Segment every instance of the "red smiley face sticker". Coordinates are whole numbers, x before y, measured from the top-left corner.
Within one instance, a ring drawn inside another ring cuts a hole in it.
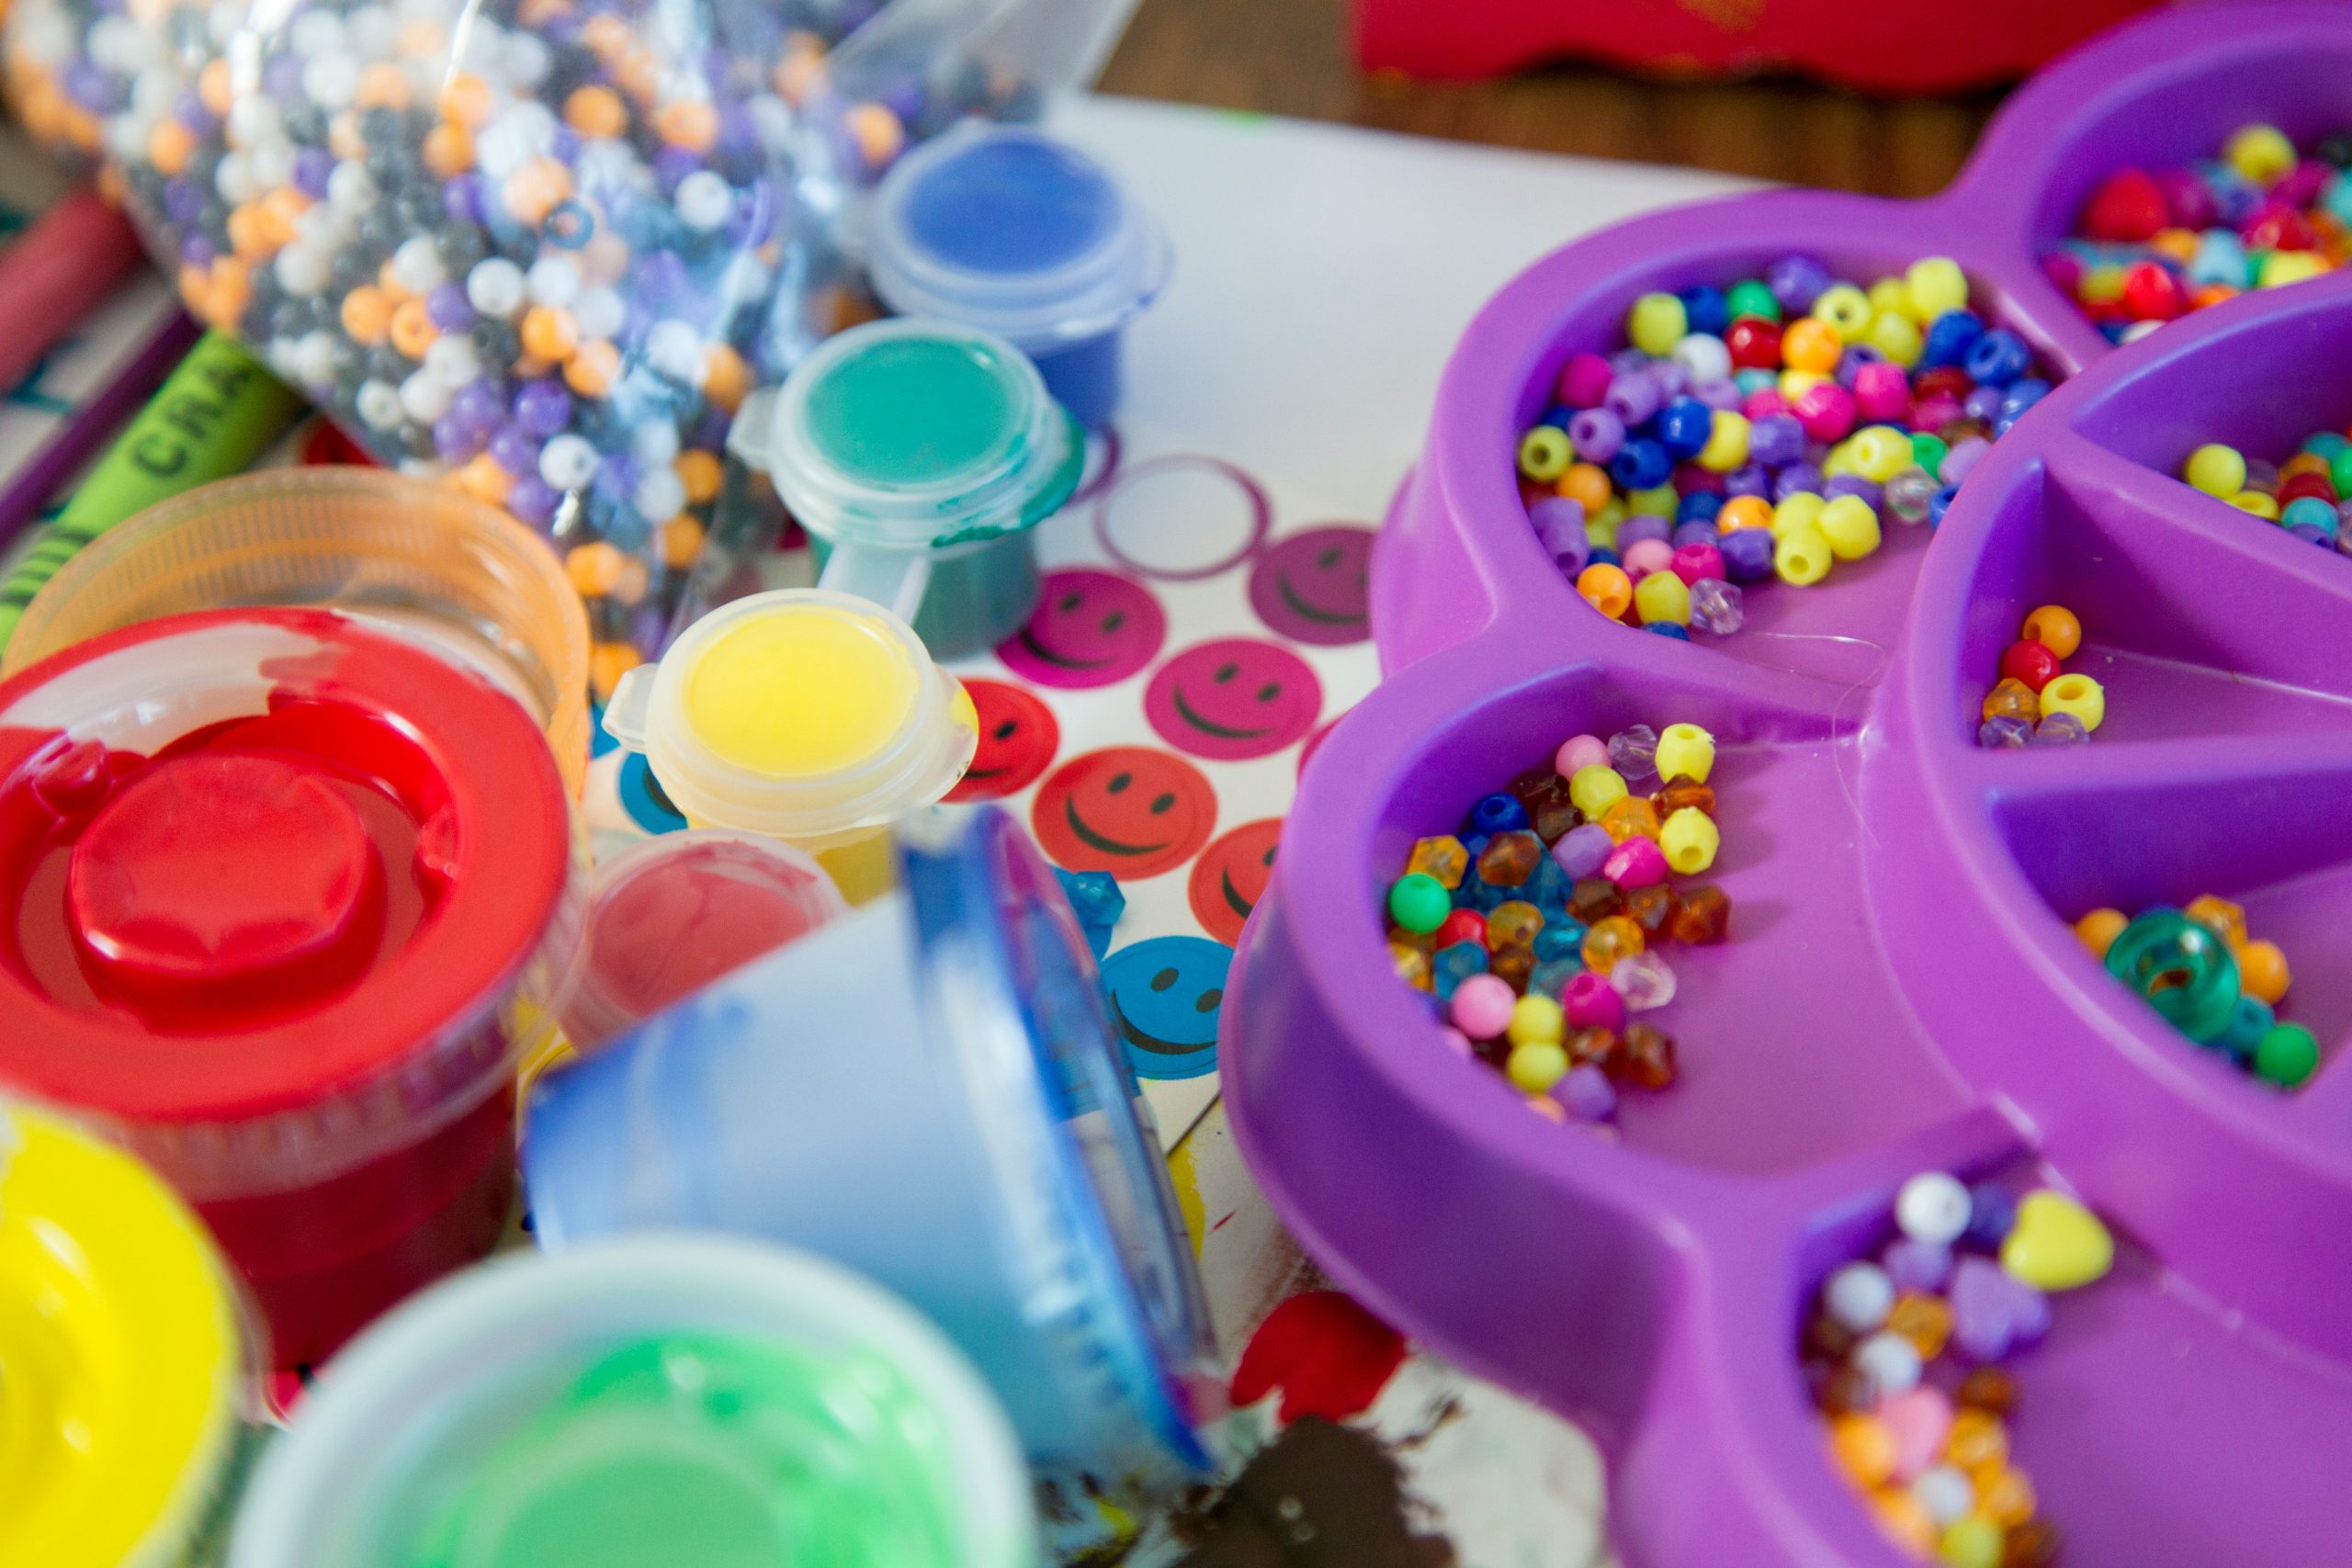
[[[1302,739],[1313,727],[1321,708],[1322,692],[1314,671],[1295,652],[1279,645],[1257,639],[1227,638],[1203,644],[1171,658],[1152,679],[1145,696],[1145,715],[1154,729],[1170,744],[1192,754],[1223,761],[1268,756]]]
[[[1036,608],[1024,628],[997,648],[998,656],[1012,671],[1036,684],[1056,689],[1086,689],[1112,684],[1142,671],[1157,654],[1166,637],[1166,615],[1149,589],[1128,578],[1101,570],[1081,569],[1056,571],[1044,578]]]
[[[1219,838],[1204,851],[1191,872],[1188,893],[1193,913],[1209,936],[1230,946],[1238,942],[1244,923],[1269,885],[1282,819],[1272,818],[1244,824]]]
[[[978,740],[972,764],[946,798],[951,802],[993,800],[1014,795],[1042,775],[1058,749],[1059,728],[1053,713],[1042,700],[1021,685],[968,676],[962,682],[973,701],[978,722]]]
[[[1148,878],[1176,868],[1195,854],[1213,833],[1216,811],[1216,791],[1199,771],[1175,755],[1148,748],[1114,747],[1078,756],[1061,766],[1041,786],[1031,807],[1034,836],[1054,862],[1070,871],[1102,871],[1123,879]]]
[[[1368,575],[1374,532],[1355,525],[1332,525],[1311,529],[1279,540],[1261,553],[1251,573],[1248,590],[1252,607],[1269,629],[1292,641],[1321,646],[1340,646],[1360,642],[1369,637]]]

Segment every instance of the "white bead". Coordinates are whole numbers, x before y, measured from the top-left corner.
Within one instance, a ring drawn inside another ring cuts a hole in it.
[[[247,6],[241,0],[221,0],[209,10],[206,16],[207,34],[216,48],[227,51],[243,32],[250,15]]]
[[[584,486],[594,477],[599,460],[595,449],[586,439],[576,434],[564,434],[548,440],[540,456],[539,471],[541,479],[554,490],[571,491]]]
[[[582,282],[579,265],[571,256],[561,254],[543,254],[533,263],[526,276],[526,287],[529,299],[535,304],[560,308],[571,305],[580,293]]]
[[[448,412],[453,399],[453,389],[421,369],[405,378],[400,387],[399,397],[402,410],[419,424],[429,425]]]
[[[400,24],[388,9],[376,6],[367,6],[352,10],[345,19],[348,50],[364,60],[374,61],[390,57],[396,48]]]
[[[449,465],[438,458],[403,457],[397,465],[398,471],[406,477],[428,480],[438,480],[449,472]]]
[[[412,294],[424,295],[447,279],[447,269],[431,237],[418,233],[405,240],[394,250],[390,258],[390,270],[392,280]]]
[[[698,389],[707,373],[707,355],[702,333],[690,323],[672,317],[657,322],[648,333],[645,351],[648,361],[657,373],[673,381]]]
[[[227,140],[232,147],[248,150],[283,140],[282,120],[276,104],[265,96],[255,93],[238,96],[233,101],[225,123]]]
[[[613,339],[618,335],[627,320],[626,306],[620,295],[609,287],[596,287],[583,289],[579,293],[571,308],[575,323],[582,339]]]
[[[150,71],[140,75],[132,82],[130,101],[132,110],[153,123],[160,120],[171,112],[183,84],[172,73]]]
[[[266,191],[290,184],[292,180],[295,151],[290,143],[278,140],[258,145],[250,152],[251,165],[255,181]]]
[[[550,65],[550,52],[545,42],[534,34],[519,29],[508,35],[500,51],[500,63],[506,80],[514,86],[523,89],[534,88],[545,76]]]
[[[553,151],[560,125],[552,110],[535,98],[510,102],[500,112],[500,122],[510,127],[521,146],[532,156],[547,155]]]
[[[299,380],[299,344],[296,340],[282,336],[275,336],[270,340],[265,357],[283,380]]]
[[[8,20],[15,31],[16,47],[36,63],[55,66],[64,63],[74,49],[75,36],[62,11],[52,7],[25,7],[16,9]]]
[[[326,250],[309,244],[298,243],[288,246],[279,252],[273,265],[277,282],[288,296],[305,299],[317,293],[328,284],[331,271],[331,259]]]
[[[331,112],[348,107],[356,96],[359,65],[348,53],[339,52],[311,55],[303,67],[301,82],[303,93],[318,107]],[[321,16],[323,12],[305,12],[306,17]]]
[[[295,376],[306,386],[315,390],[325,390],[334,379],[337,341],[332,333],[321,328],[307,333],[297,344]]]
[[[640,464],[650,467],[668,465],[674,462],[680,449],[680,439],[675,424],[668,418],[653,418],[638,426],[633,434],[631,444],[632,454]]]
[[[372,178],[361,164],[352,161],[338,161],[329,175],[327,189],[328,203],[338,211],[356,214],[368,209],[377,201],[379,193]]]
[[[1862,1375],[1880,1400],[1895,1397],[1918,1385],[1924,1369],[1919,1352],[1910,1341],[1900,1335],[1883,1331],[1870,1336],[1852,1352],[1851,1364]]]
[[[338,11],[322,6],[312,6],[303,9],[286,24],[285,45],[292,51],[307,58],[342,51],[345,46],[345,25]]]
[[[389,383],[378,378],[371,378],[362,383],[356,396],[356,412],[363,423],[377,430],[390,430],[398,427],[403,420],[400,391]]]
[[[731,214],[734,201],[731,189],[721,176],[706,169],[688,175],[679,183],[673,203],[682,221],[691,230],[707,233],[722,226]]]
[[[1728,378],[1732,372],[1732,363],[1728,348],[1720,337],[1706,333],[1690,333],[1680,339],[1672,352],[1671,358],[1686,371],[1692,388],[1710,385]]]
[[[264,188],[254,175],[250,155],[232,151],[221,158],[215,174],[215,188],[222,199],[232,205],[241,205],[258,197]]]
[[[503,181],[527,161],[531,154],[514,126],[506,120],[495,120],[482,129],[476,138],[475,147],[476,158],[483,173],[493,181]]]
[[[685,509],[687,501],[684,484],[672,467],[664,466],[649,469],[643,473],[633,497],[638,510],[643,517],[655,522],[666,521]]]
[[[468,299],[477,311],[488,316],[508,319],[519,312],[526,301],[526,284],[522,270],[512,262],[502,257],[492,257],[475,265],[469,274],[467,284]]]
[[[93,62],[120,75],[132,76],[148,62],[148,42],[142,28],[127,16],[117,14],[104,17],[90,25],[85,52]]]
[[[1885,1324],[1896,1299],[1896,1289],[1884,1270],[1872,1263],[1858,1262],[1843,1266],[1830,1276],[1822,1292],[1823,1310],[1834,1322],[1858,1335],[1872,1332]]]
[[[1966,1475],[1950,1465],[1938,1465],[1924,1472],[1912,1483],[1911,1495],[1937,1527],[1948,1526],[1968,1513],[1974,1503],[1974,1487]]]
[[[793,141],[797,127],[795,113],[778,96],[763,92],[752,99],[749,107],[756,137],[762,149],[772,155],[786,151]]]
[[[103,134],[104,144],[109,155],[119,162],[136,167],[143,161],[157,117],[143,115],[135,112],[116,116],[106,123]]]
[[[1926,1172],[1909,1179],[1898,1192],[1895,1207],[1896,1223],[1905,1235],[1917,1241],[1947,1246],[1956,1241],[1967,1229],[1973,1208],[1966,1188],[1955,1178],[1943,1172]]]
[[[428,346],[423,359],[424,373],[454,391],[476,379],[481,369],[479,353],[469,339],[460,335],[442,335]]]

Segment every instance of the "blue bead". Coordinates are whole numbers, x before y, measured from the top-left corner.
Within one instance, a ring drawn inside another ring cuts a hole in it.
[[[1706,446],[1712,434],[1714,412],[1710,406],[1693,398],[1682,397],[1668,403],[1657,418],[1657,438],[1669,457],[1679,462],[1694,457]]]
[[[2212,1043],[2242,1060],[2250,1059],[2261,1039],[2276,1022],[2274,1010],[2257,997],[2242,993],[2233,1016],[2222,1033]]]
[[[1768,529],[1752,528],[1734,531],[1723,536],[1718,547],[1724,558],[1726,572],[1730,581],[1741,583],[1761,581],[1773,576],[1775,540]]]
[[[2013,419],[2046,397],[2052,389],[2050,382],[2039,378],[2024,378],[2014,382],[2006,389],[2001,405],[2001,413]]]
[[[1778,385],[1778,376],[1773,371],[1758,368],[1736,370],[1733,377],[1734,385],[1745,398],[1759,391],[1775,389]]]
[[[1685,309],[1688,329],[1690,333],[1721,335],[1729,325],[1730,318],[1726,296],[1722,289],[1702,285],[1680,291],[1679,296]]]
[[[1724,497],[1710,491],[1700,491],[1682,496],[1678,502],[1676,516],[1678,523],[1712,522],[1720,513]]]
[[[1690,641],[1690,633],[1684,626],[1663,620],[1645,624],[1645,630],[1674,640]]]
[[[1126,900],[1115,879],[1104,872],[1075,873],[1057,867],[1057,875],[1098,961],[1107,953],[1114,927],[1125,910]]]
[[[1527,899],[1548,917],[1555,912],[1565,914],[1566,902],[1573,885],[1555,858],[1547,852],[1538,862],[1525,886],[1524,893]]]
[[[2334,431],[2324,430],[2315,433],[2303,442],[2301,449],[2331,461],[2352,443],[2345,435]]]
[[[1928,520],[1931,526],[1939,526],[1957,492],[1957,486],[1948,485],[1939,489],[1930,499]]]
[[[1433,956],[1431,964],[1433,995],[1441,1001],[1450,1001],[1460,982],[1470,976],[1487,972],[1487,954],[1481,942],[1464,941],[1438,950]]]
[[[1603,564],[1614,566],[1622,566],[1622,559],[1618,553],[1612,549],[1603,547],[1599,547],[1592,549],[1588,559],[1588,566]]]
[[[1984,333],[1983,321],[1972,310],[1963,308],[1949,310],[1938,316],[1929,325],[1925,334],[1919,365],[1924,368],[1961,364]]]
[[[1490,835],[1527,829],[1530,820],[1524,808],[1518,800],[1508,793],[1498,792],[1482,797],[1471,808],[1464,822],[1470,832]]]
[[[2030,366],[2030,350],[2018,334],[2001,327],[1986,331],[1970,348],[1962,364],[1966,373],[1980,386],[2005,387],[2023,376]]]
[[[1997,1183],[1981,1182],[1970,1187],[1971,1218],[1965,1234],[1966,1239],[1985,1249],[1997,1248],[2016,1224],[2017,1202],[2007,1190]]]
[[[1673,461],[1664,446],[1655,439],[1635,436],[1628,438],[1611,460],[1609,466],[1611,476],[1623,490],[1634,491],[1652,489],[1663,483],[1672,472]]]
[[[1535,936],[1532,943],[1532,955],[1540,963],[1561,959],[1578,959],[1588,928],[1582,923],[1570,919],[1551,919]]]
[[[1504,887],[1487,883],[1473,869],[1467,873],[1456,892],[1455,907],[1471,908],[1482,913],[1489,913],[1504,902],[1521,897],[1521,889],[1515,887]]]
[[[2307,526],[2324,527],[2332,538],[2337,520],[2335,506],[2316,496],[2305,495],[2290,502],[2284,509],[2279,519],[2281,525],[2290,529]]]
[[[1531,969],[1527,984],[1527,994],[1544,996],[1556,1001],[1565,988],[1585,967],[1580,959],[1562,957],[1539,962]]]

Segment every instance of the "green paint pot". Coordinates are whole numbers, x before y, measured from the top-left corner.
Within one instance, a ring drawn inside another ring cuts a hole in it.
[[[739,413],[729,446],[752,467],[768,473],[787,507],[810,535],[822,564],[821,584],[884,604],[909,620],[935,656],[952,657],[993,646],[1020,628],[1035,605],[1038,575],[1028,530],[1064,503],[1077,486],[1084,457],[1083,435],[1048,393],[1035,366],[1013,345],[987,333],[932,321],[898,320],[867,324],[828,339],[773,393],[755,394]]]

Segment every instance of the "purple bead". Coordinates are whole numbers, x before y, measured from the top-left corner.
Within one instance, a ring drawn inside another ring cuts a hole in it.
[[[196,88],[189,86],[182,89],[175,99],[173,113],[175,119],[185,129],[200,135],[209,132],[218,123]]]
[[[1821,493],[1825,479],[1819,468],[1809,463],[1799,462],[1784,468],[1774,478],[1772,499],[1777,502],[1799,493]]]
[[[1579,532],[1549,547],[1555,565],[1564,576],[1573,578],[1583,570],[1589,562],[1592,547],[1589,536]]]
[[[1723,536],[1718,546],[1725,562],[1726,575],[1731,581],[1742,583],[1761,581],[1773,576],[1775,542],[1769,529],[1751,528],[1733,531]]]
[[[563,430],[571,416],[571,400],[568,392],[552,379],[543,378],[526,382],[515,395],[513,405],[513,418],[523,432],[537,437],[550,436]]]
[[[435,422],[432,430],[434,443],[439,457],[453,462],[460,462],[471,457],[480,450],[482,438],[481,432],[453,411]]]
[[[666,145],[655,152],[651,160],[652,168],[665,194],[672,192],[679,182],[703,168],[703,162],[697,154],[686,149],[673,145]]]
[[[1881,510],[1883,503],[1883,486],[1859,474],[1847,473],[1827,478],[1823,494],[1826,500],[1847,495],[1859,496],[1875,511]]]
[[[117,107],[118,87],[115,80],[108,72],[86,60],[77,59],[67,66],[62,74],[62,85],[67,96],[79,105],[96,114],[107,114]]]
[[[552,520],[562,496],[532,472],[517,479],[510,490],[505,503],[506,509],[519,520],[532,526],[545,528]]]
[[[1586,539],[1586,515],[1581,502],[1571,498],[1555,495],[1541,498],[1529,506],[1530,520],[1540,542],[1555,556],[1564,545],[1572,540],[1580,543]]]
[[[1872,344],[1856,344],[1844,347],[1833,376],[1840,386],[1850,391],[1854,386],[1858,373],[1864,366],[1886,362],[1886,355]]]
[[[1981,437],[1972,436],[1952,445],[1939,466],[1938,476],[1944,486],[1956,486],[1964,481],[1967,475],[1990,451],[1990,443]]]
[[[1600,867],[1615,846],[1606,829],[1596,823],[1587,823],[1570,830],[1555,843],[1551,852],[1559,868],[1572,879],[1579,879],[1598,874]]]
[[[2007,1274],[1998,1265],[1979,1256],[1962,1257],[1955,1267],[1947,1298],[1951,1310],[1951,1344],[1968,1359],[1984,1363],[1997,1361],[2013,1349],[2047,1331],[2048,1305],[2032,1288]],[[2032,1332],[2039,1319],[2040,1332]]]
[[[2007,1189],[1996,1182],[1985,1181],[1970,1187],[1971,1216],[1965,1237],[1973,1245],[1988,1250],[1997,1248],[2014,1227],[2017,1214],[2017,1202]]]
[[[1751,429],[1749,456],[1751,462],[1767,469],[1777,469],[1801,458],[1804,451],[1805,436],[1802,423],[1791,414],[1772,414],[1754,423]]]
[[[1626,516],[1621,524],[1617,536],[1617,548],[1620,555],[1632,545],[1647,540],[1666,541],[1671,533],[1671,523],[1666,518],[1645,513],[1636,513]]]
[[[640,475],[636,458],[625,453],[605,455],[600,463],[593,483],[595,493],[607,501],[626,502],[630,500]]]
[[[508,473],[519,477],[536,473],[539,453],[539,443],[516,424],[509,423],[499,428],[487,444],[492,457]]]
[[[1605,399],[1605,408],[1619,419],[1626,429],[1637,428],[1654,416],[1664,403],[1665,394],[1659,378],[1647,369],[1614,378]]]
[[[291,51],[275,54],[263,64],[261,77],[263,91],[268,96],[280,101],[290,101],[302,96],[302,73],[306,62],[303,57]]]
[[[1617,1096],[1605,1073],[1596,1066],[1586,1064],[1572,1068],[1556,1082],[1549,1092],[1557,1104],[1578,1119],[1593,1122],[1608,1121],[1615,1114]]]
[[[176,177],[165,182],[163,193],[163,204],[166,217],[175,224],[184,227],[196,221],[202,212],[205,202],[204,195],[192,181],[184,177]]]
[[[1604,465],[1622,447],[1626,427],[1617,414],[1606,407],[1580,411],[1571,418],[1567,433],[1577,457],[1588,462]]]
[[[210,266],[216,254],[212,243],[202,234],[190,232],[183,237],[180,247],[182,261],[190,266],[204,268]]]
[[[1690,545],[1720,546],[1721,532],[1713,524],[1702,521],[1691,521],[1676,525],[1668,541],[1678,549]]]
[[[578,132],[567,124],[559,124],[550,141],[550,153],[569,166],[576,161],[581,148],[581,139]]]
[[[443,184],[441,194],[444,211],[452,220],[478,224],[485,222],[485,188],[482,177],[473,171],[467,171],[452,177]]]
[[[1794,314],[1808,313],[1816,299],[1832,283],[1831,276],[1822,263],[1809,256],[1791,255],[1775,263],[1767,270],[1765,282],[1785,311]]]
[[[1727,378],[1705,384],[1693,389],[1691,395],[1711,408],[1722,412],[1738,412],[1742,409],[1745,400],[1736,384]]]
[[[1880,1261],[1898,1290],[1915,1292],[1940,1292],[1951,1277],[1955,1260],[1950,1247],[1905,1238],[1894,1242],[1886,1247]]]
[[[447,333],[461,333],[474,325],[476,315],[469,300],[464,285],[456,281],[448,281],[436,286],[427,294],[425,301],[428,317],[438,331]]]
[[[1769,493],[1770,477],[1761,463],[1750,461],[1724,476],[1724,493],[1728,496],[1748,495],[1761,497]]]
[[[732,421],[732,413],[714,405],[707,408],[694,427],[686,433],[682,446],[715,454],[722,453]]]
[[[1616,351],[1608,357],[1612,378],[1645,372],[1655,363],[1645,351],[1632,346]]]
[[[1654,361],[1647,373],[1657,382],[1663,401],[1669,402],[1684,394],[1689,385],[1688,373],[1679,362],[1669,359]]]
[[[1991,386],[1980,386],[1971,389],[1963,401],[1963,411],[1969,417],[1991,422],[2000,415],[2005,396],[2004,389]]]
[[[323,148],[305,147],[295,153],[292,164],[292,176],[294,185],[314,201],[326,197],[329,179],[336,164],[334,155]]]
[[[661,250],[636,257],[631,278],[639,298],[655,305],[676,297],[690,282],[683,260],[674,252]]]
[[[478,378],[458,390],[452,400],[451,414],[464,421],[476,433],[478,440],[486,440],[499,426],[505,415],[505,401],[493,381]]]
[[[740,153],[752,150],[757,141],[757,125],[747,105],[739,98],[729,96],[719,108],[717,146],[722,152]],[[723,69],[713,79],[724,80],[727,73]]]

